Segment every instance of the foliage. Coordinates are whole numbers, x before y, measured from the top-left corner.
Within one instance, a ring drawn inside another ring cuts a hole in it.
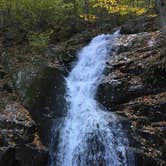
[[[49,40],[49,34],[43,33],[33,33],[28,36],[29,38],[29,44],[32,48],[34,51],[39,51],[39,52],[46,48],[48,44]]]
[[[141,15],[145,13],[149,9],[154,7],[154,1],[149,1],[149,3],[147,3],[147,1],[143,0],[145,1],[138,1],[122,0],[94,0],[94,4],[93,7],[96,8],[102,8],[106,9],[109,13],[119,13],[120,15],[124,15],[132,13],[136,13],[137,15]]]
[[[60,24],[67,18],[62,16],[65,16],[62,14],[66,12],[73,7],[72,6],[71,4],[65,4],[60,0],[47,0],[49,1],[41,0],[13,0],[3,1],[1,0],[1,9],[3,13],[4,11],[4,17],[6,16],[12,19],[16,22],[18,22],[26,29],[34,30],[37,28],[40,30],[45,30],[45,29],[55,25],[58,23],[59,24]]]
[[[139,15],[143,14],[153,7],[153,0],[142,0],[138,1],[124,0],[71,0],[66,1],[62,0],[4,0],[0,0],[0,28],[3,29],[3,33],[7,30],[9,32],[17,31],[17,36],[25,36],[25,39],[30,37],[26,35],[34,32],[33,46],[35,41],[37,43],[42,46],[45,42],[45,37],[40,34],[50,31],[54,31],[52,38],[59,40],[64,37],[69,37],[74,33],[86,29],[87,23],[92,25],[99,26],[103,24],[107,24],[105,20],[112,20],[115,15],[116,22],[120,22],[119,20],[124,20],[129,17],[125,16]],[[24,33],[23,35],[19,35],[20,31]],[[39,42],[40,37],[42,40],[40,44]],[[113,26],[117,26],[117,23],[116,24]],[[147,2],[151,2],[150,4]],[[67,35],[60,35],[65,34]]]
[[[85,20],[85,21],[89,21],[93,22],[96,21],[97,17],[95,15],[91,14],[81,14],[80,17],[81,18]]]

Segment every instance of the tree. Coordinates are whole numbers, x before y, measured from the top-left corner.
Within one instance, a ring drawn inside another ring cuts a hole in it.
[[[158,10],[161,22],[162,29],[165,40],[165,44],[166,42],[166,0],[156,0],[156,2],[155,2],[157,10]]]
[[[84,6],[85,14],[88,14],[89,12],[89,0],[84,0]]]

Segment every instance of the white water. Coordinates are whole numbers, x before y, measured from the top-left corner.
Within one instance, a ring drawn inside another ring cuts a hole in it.
[[[96,90],[103,76],[102,74],[105,68],[105,65],[113,44],[115,44],[118,33],[114,33],[113,35],[100,35],[94,38],[89,45],[85,47],[80,51],[79,56],[78,62],[69,75],[66,79],[67,89],[67,95],[66,99],[68,104],[68,111],[62,126],[60,133],[59,143],[55,161],[51,161],[51,166],[125,166],[132,165],[132,156],[127,152],[128,145],[128,141],[125,135],[122,131],[121,126],[118,121],[115,115],[102,109],[95,99]]]

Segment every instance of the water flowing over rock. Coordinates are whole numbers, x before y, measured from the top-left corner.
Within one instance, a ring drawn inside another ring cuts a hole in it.
[[[155,62],[155,58],[159,57],[161,51],[163,38],[160,31],[153,32],[143,32],[136,34],[123,35],[119,36],[117,43],[118,43],[118,48],[117,53],[109,57],[106,68],[105,72],[105,76],[98,88],[97,95],[97,100],[100,102],[111,111],[115,111],[115,113],[120,115],[126,118],[124,123],[129,125],[128,134],[130,145],[133,149],[135,157],[135,161],[136,165],[140,166],[156,166],[165,165],[165,143],[166,137],[165,130],[166,122],[165,124],[166,114],[164,109],[166,104],[166,91],[165,82],[158,81],[153,73],[149,74],[145,77],[144,73],[145,73],[149,66]],[[157,72],[157,78],[163,78],[159,75],[163,72]],[[151,81],[145,82],[146,79],[152,77]],[[157,81],[155,86],[152,85],[153,81]]]
[[[98,51],[98,56],[87,54],[82,55],[87,46],[79,54],[79,61],[65,82],[64,74],[66,76],[71,69],[78,55],[76,52],[90,41],[90,39],[100,33],[100,30],[93,32],[83,32],[76,34],[71,38],[56,45],[51,45],[51,48],[47,50],[45,55],[33,55],[21,53],[7,52],[0,51],[0,140],[0,166],[48,166],[48,159],[51,166],[57,166],[65,164],[69,161],[78,166],[95,165],[105,166],[112,158],[107,159],[106,149],[110,146],[105,147],[106,144],[112,146],[111,141],[106,141],[111,137],[114,145],[110,154],[118,151],[115,159],[123,164],[127,160],[121,152],[117,138],[122,144],[127,153],[128,160],[132,161],[132,156],[128,149],[128,145],[134,156],[134,161],[136,166],[162,166],[166,165],[166,103],[166,84],[165,79],[166,71],[165,62],[160,55],[165,57],[165,53],[163,49],[163,36],[157,22],[158,18],[147,17],[143,17],[129,21],[121,27],[121,33],[116,40],[116,47],[111,47],[113,42],[110,35],[103,35],[98,37],[92,41],[88,47],[91,53],[92,43],[96,40],[98,46],[102,45]],[[100,62],[104,65],[97,75],[94,74],[94,78],[100,78],[90,82],[88,80],[91,75],[88,74],[93,70],[97,72],[97,66]],[[86,99],[82,101],[83,105],[72,104],[72,100],[81,101],[78,97],[83,92],[84,99],[88,97],[89,103]],[[76,133],[69,132],[65,135],[65,131],[73,131],[74,127],[81,133],[85,132],[84,127],[90,131],[76,136]],[[78,66],[83,59],[87,58],[86,65],[90,67],[84,68],[84,62],[80,68],[81,72],[77,72]],[[74,151],[69,158],[63,153],[66,149],[69,151]],[[103,56],[101,49],[106,51],[109,55]],[[89,75],[86,80],[80,78],[80,74],[83,76]],[[72,111],[74,106],[80,108],[76,111]],[[65,139],[66,145],[58,143]],[[79,93],[74,93],[76,86]],[[123,139],[128,135],[128,141]],[[77,144],[71,144],[75,139]],[[67,89],[67,94],[65,97],[65,89]],[[74,135],[74,140],[69,139]],[[51,160],[49,160],[49,152],[51,156]],[[77,116],[71,117],[73,113]],[[70,161],[73,155],[74,160]],[[104,50],[106,45],[108,50]],[[68,94],[72,91],[73,95]],[[50,132],[52,125],[54,126]],[[62,162],[66,159],[66,163]],[[87,91],[84,91],[86,86]]]
[[[118,31],[112,35],[100,35],[94,38],[89,45],[83,48],[80,52],[78,61],[76,65],[70,73],[66,80],[66,89],[67,112],[66,117],[61,122],[59,137],[57,148],[53,149],[55,143],[53,140],[50,149],[51,161],[50,166],[100,166],[98,165],[107,166],[129,166],[134,165],[132,153],[129,151],[128,142],[126,135],[122,132],[122,127],[117,117],[112,113],[107,111],[99,105],[95,99],[96,92],[97,88],[101,81],[103,77],[103,72],[105,68],[106,62],[113,45],[115,43],[118,36]],[[52,133],[54,139],[58,138],[54,135],[58,133],[57,132],[57,126],[54,126]]]

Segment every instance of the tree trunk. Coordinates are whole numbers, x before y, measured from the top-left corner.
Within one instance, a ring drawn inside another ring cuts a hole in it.
[[[89,0],[84,0],[84,2],[85,14],[88,14],[89,12]]]
[[[156,0],[155,5],[156,3],[157,10],[158,10],[161,22],[162,32],[163,30],[163,35],[165,39],[165,44],[166,42],[166,0]]]
[[[74,9],[73,13],[74,11],[73,15],[74,14],[73,27],[73,32],[75,33],[76,32],[77,20],[77,4],[76,0],[73,0]]]

